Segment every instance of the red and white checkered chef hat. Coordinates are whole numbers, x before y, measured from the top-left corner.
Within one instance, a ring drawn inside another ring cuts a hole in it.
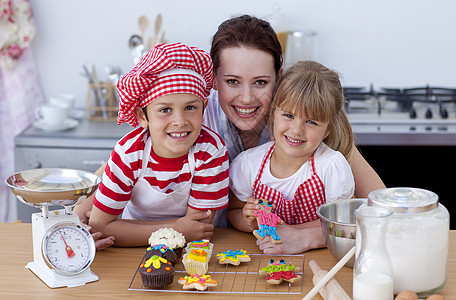
[[[123,76],[117,83],[117,90],[120,98],[118,118],[117,119],[118,124],[126,122],[135,127],[139,124],[134,112],[136,106],[143,108],[156,99],[164,95],[182,93],[189,93],[198,96],[206,106],[207,99],[213,84],[213,69],[212,61],[208,53],[198,48],[185,45],[181,43],[175,43],[171,44],[164,44],[158,45],[151,49],[132,70]]]

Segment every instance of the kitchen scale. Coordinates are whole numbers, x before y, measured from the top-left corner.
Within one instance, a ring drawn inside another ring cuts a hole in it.
[[[96,253],[95,243],[90,233],[80,225],[79,217],[71,210],[77,203],[84,200],[93,193],[101,182],[101,178],[93,173],[78,170],[64,169],[33,169],[19,172],[7,178],[6,183],[19,200],[27,205],[41,209],[41,212],[32,214],[33,250],[33,261],[27,264],[26,268],[30,270],[51,288],[80,286],[100,279],[90,269]],[[48,210],[51,205],[60,205],[65,209],[55,210]]]

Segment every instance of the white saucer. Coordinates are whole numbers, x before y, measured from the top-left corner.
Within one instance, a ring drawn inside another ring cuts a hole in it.
[[[47,131],[61,131],[70,129],[75,127],[80,123],[76,120],[72,119],[67,119],[61,124],[55,124],[57,125],[47,123],[42,119],[38,119],[33,122],[33,126],[39,129],[41,129]]]
[[[82,119],[84,117],[85,111],[86,110],[82,110],[74,109],[69,113],[69,116],[73,119]]]

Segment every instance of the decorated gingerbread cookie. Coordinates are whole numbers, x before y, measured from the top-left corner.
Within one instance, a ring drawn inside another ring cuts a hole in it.
[[[189,289],[206,290],[207,288],[217,286],[217,281],[213,279],[212,279],[210,275],[201,275],[195,274],[189,276],[181,277],[179,278],[178,283],[183,285],[183,289]]]
[[[285,260],[282,259],[278,262],[274,261],[272,258],[269,262],[268,266],[261,268],[260,273],[262,274],[266,274],[266,282],[272,284],[279,284],[283,281],[287,281],[293,283],[302,277],[299,275],[295,274],[294,269],[295,271],[295,265],[286,264]]]
[[[227,264],[238,265],[242,262],[248,262],[251,260],[250,256],[246,254],[246,251],[241,249],[233,251],[234,250],[230,249],[228,250],[217,254],[217,258],[218,258],[220,264]]]
[[[258,210],[254,210],[252,216],[257,218],[259,229],[252,232],[258,239],[263,239],[268,235],[271,239],[272,243],[277,244],[283,243],[277,233],[277,225],[283,223],[283,220],[274,213],[272,211],[272,202],[260,199],[258,202],[260,209]]]

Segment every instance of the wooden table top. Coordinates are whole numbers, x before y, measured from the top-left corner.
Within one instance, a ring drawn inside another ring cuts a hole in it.
[[[79,287],[50,289],[29,270],[24,266],[33,259],[33,254],[31,232],[31,223],[0,223],[0,235],[2,239],[0,246],[0,299],[62,299],[87,297],[94,298],[124,298],[133,299],[149,297],[165,296],[170,299],[198,299],[202,297],[214,299],[251,298],[263,298],[302,299],[313,286],[312,281],[313,275],[307,262],[314,259],[322,269],[330,270],[337,262],[331,255],[327,249],[312,250],[305,253],[305,262],[302,294],[287,295],[267,294],[212,293],[208,294],[172,292],[151,292],[128,290],[132,279],[145,251],[145,247],[133,248],[121,248],[113,247],[97,252],[95,260],[91,267],[92,271],[99,276],[99,281],[90,283]],[[249,253],[261,253],[255,243],[255,238],[252,234],[239,232],[233,229],[217,228],[213,240],[215,253],[232,249],[245,249]],[[450,247],[448,263],[448,277],[445,287],[440,293],[447,300],[456,299],[456,231],[450,231]],[[353,269],[344,266],[335,277],[348,294],[352,294],[352,279]],[[318,294],[314,299],[321,299]]]

